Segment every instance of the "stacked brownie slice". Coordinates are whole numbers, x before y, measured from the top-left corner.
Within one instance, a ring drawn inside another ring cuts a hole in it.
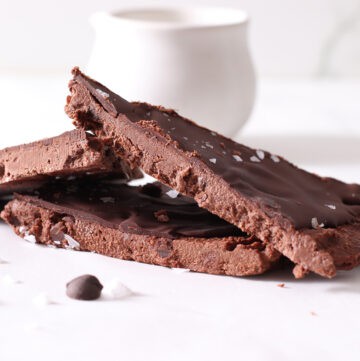
[[[360,264],[360,185],[346,184],[331,178],[322,178],[298,168],[279,156],[246,147],[181,117],[175,111],[142,103],[130,103],[74,68],[70,85],[71,94],[67,100],[66,111],[78,129],[53,139],[0,151],[1,178],[0,195],[17,191],[0,215],[20,236],[33,239],[43,244],[96,252],[115,257],[172,267],[184,267],[194,271],[238,276],[260,274],[277,265],[285,257],[294,262],[294,275],[299,278],[311,271],[325,277],[333,277],[338,269],[350,269]],[[140,176],[139,168],[159,181],[141,187],[131,186],[125,182]]]

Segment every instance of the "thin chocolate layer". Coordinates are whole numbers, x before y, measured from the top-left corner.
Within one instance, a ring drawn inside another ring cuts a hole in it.
[[[200,272],[239,276],[261,274],[278,263],[280,255],[271,245],[261,242],[255,238],[245,236],[236,228],[204,210],[198,208],[194,202],[184,197],[172,198],[165,193],[143,188],[132,188],[125,185],[111,185],[102,183],[93,188],[91,184],[79,184],[78,188],[57,184],[42,188],[37,196],[31,195],[17,195],[6,206],[0,216],[12,226],[16,233],[26,239],[51,246],[96,252],[105,255],[125,259],[171,267],[181,267]]]
[[[143,235],[152,235],[158,237],[176,238],[180,236],[205,238],[234,236],[235,237],[248,237],[244,232],[204,209],[198,207],[192,199],[181,195],[158,183],[152,185],[152,190],[148,186],[143,188],[129,186],[125,184],[113,184],[109,181],[101,180],[95,181],[85,178],[80,182],[52,182],[37,190],[34,195],[16,195],[16,199],[21,199],[36,205],[62,213],[66,213],[76,218],[80,217],[93,222],[128,233]],[[159,190],[160,194],[156,194],[153,189]]]
[[[20,191],[37,188],[49,181],[49,177],[71,177],[89,173],[115,173],[118,177],[122,177],[126,179],[140,177],[141,173],[137,170],[132,171],[127,164],[116,157],[110,148],[94,136],[81,130],[73,130],[75,131],[65,132],[59,136],[27,144],[6,148],[0,151],[0,195],[10,194],[16,191]]]
[[[359,264],[360,224],[360,185],[346,184],[331,178],[322,178],[298,168],[284,159],[261,150],[255,150],[235,142],[179,116],[176,112],[144,103],[129,103],[75,68],[73,72],[74,78],[70,83],[71,96],[68,97],[66,111],[78,127],[93,130],[99,138],[113,141],[113,149],[134,167],[141,166],[145,172],[180,192],[195,198],[198,204],[250,234],[254,235],[263,240],[270,240],[277,249],[297,264],[296,275],[311,270],[327,277],[334,276],[337,268],[351,268]]]

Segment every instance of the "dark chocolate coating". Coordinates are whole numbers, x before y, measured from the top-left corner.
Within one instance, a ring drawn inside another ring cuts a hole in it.
[[[71,182],[55,181],[36,191],[36,197],[31,197],[31,202],[40,205],[45,205],[48,209],[69,214],[75,218],[80,217],[99,223],[105,226],[122,230],[123,232],[161,237],[174,238],[181,236],[206,238],[234,236],[247,236],[241,230],[198,206],[191,198],[180,195],[172,199],[167,193],[170,189],[158,183],[151,185],[152,191],[156,196],[145,194],[142,187],[132,187],[125,184],[115,184],[101,180],[97,181],[92,178]],[[156,187],[160,190],[153,192]],[[168,219],[165,221],[164,213]]]
[[[101,296],[101,292],[103,288],[103,286],[100,282],[95,276],[87,274],[88,275],[83,275],[76,278],[67,283],[66,288],[66,293],[68,297],[79,300],[96,300]]]
[[[85,76],[75,68],[74,73],[74,80],[87,88],[94,98],[113,116],[124,115],[133,122],[138,122],[142,120],[155,121],[164,134],[169,134],[173,140],[177,142],[180,149],[189,152],[193,152],[217,175],[222,178],[243,196],[255,201],[266,213],[277,214],[288,219],[296,229],[312,228],[312,221],[315,217],[319,225],[323,223],[325,228],[332,228],[345,224],[352,223],[360,213],[360,186],[356,184],[347,184],[331,178],[323,178],[298,168],[284,159],[273,155],[265,151],[258,151],[237,143],[216,133],[201,127],[173,112],[144,103],[131,103],[117,95],[99,83]]]

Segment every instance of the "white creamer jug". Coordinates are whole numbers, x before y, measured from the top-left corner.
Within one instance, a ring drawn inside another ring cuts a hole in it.
[[[254,71],[247,44],[247,35],[248,15],[241,10],[236,9],[209,7],[168,7],[164,8],[132,8],[110,13],[95,13],[90,20],[95,30],[95,42],[87,70],[90,75],[126,99],[133,101],[142,101],[175,109],[182,115],[230,137],[235,135],[248,118],[254,104],[255,84]]]

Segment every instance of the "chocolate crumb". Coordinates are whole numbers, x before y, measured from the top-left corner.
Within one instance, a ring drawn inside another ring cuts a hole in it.
[[[169,222],[169,220],[170,220],[166,210],[162,209],[155,212],[154,213],[155,218],[160,222],[165,223]]]
[[[277,284],[277,287],[284,288],[285,286],[285,284],[283,283],[279,283],[281,284]]]
[[[79,300],[94,300],[99,298],[101,294],[101,291],[103,287],[99,280],[95,276],[87,274],[88,275],[83,275],[76,278],[67,283],[66,288],[66,293],[68,297]]]

